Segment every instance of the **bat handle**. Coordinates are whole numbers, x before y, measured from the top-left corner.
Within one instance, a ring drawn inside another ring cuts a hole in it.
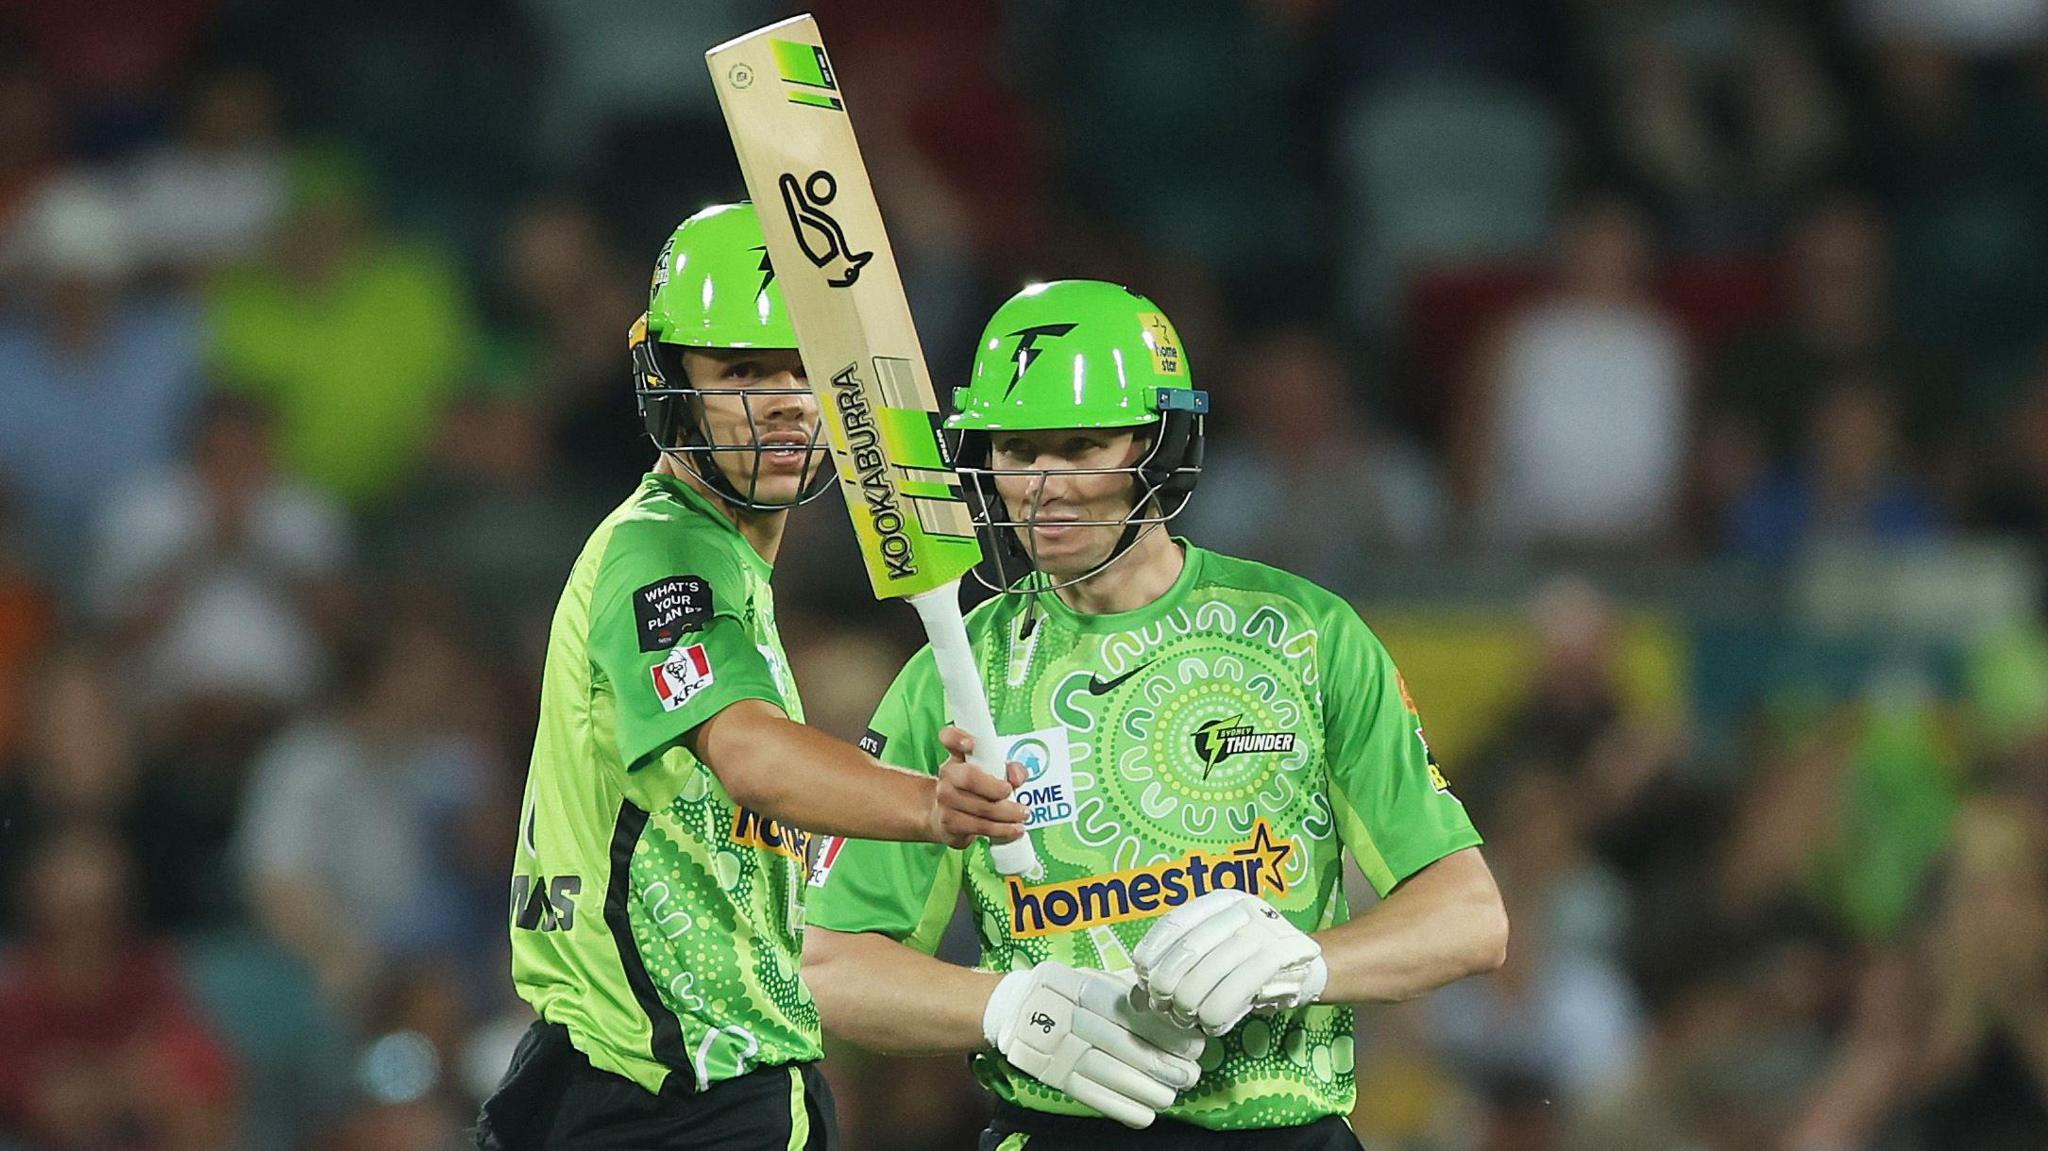
[[[998,778],[1005,778],[1005,764],[982,681],[979,676],[959,606],[957,579],[931,590],[907,597],[920,616],[935,658],[946,701],[955,723],[970,735],[975,743],[970,763]],[[994,863],[1001,874],[1036,878],[1044,872],[1028,834],[1008,844],[990,844]]]

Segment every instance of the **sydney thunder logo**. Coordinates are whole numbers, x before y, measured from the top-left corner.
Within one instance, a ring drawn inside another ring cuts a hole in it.
[[[1291,752],[1296,744],[1293,732],[1261,732],[1243,724],[1241,714],[1205,722],[1192,733],[1194,751],[1204,765],[1204,779],[1221,762],[1235,755],[1272,752]]]
[[[1006,401],[1042,350],[1036,346],[1040,339],[1061,337],[1072,331],[1076,325],[1071,323],[1041,325],[1024,328],[1007,334],[1019,340],[1014,356],[1014,371],[1005,389],[1003,397]]]

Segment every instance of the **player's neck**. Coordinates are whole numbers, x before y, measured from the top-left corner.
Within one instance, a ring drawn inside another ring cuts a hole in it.
[[[1089,615],[1107,615],[1137,610],[1154,602],[1166,594],[1180,577],[1186,562],[1182,549],[1163,528],[1148,529],[1124,556],[1096,575],[1072,585],[1058,589],[1056,593],[1074,611]]]
[[[711,488],[689,468],[680,467],[672,456],[665,454],[657,461],[656,470],[660,473],[676,478],[706,498],[721,515],[728,519],[761,557],[772,566],[776,560],[787,521],[787,511],[761,512],[734,506]]]

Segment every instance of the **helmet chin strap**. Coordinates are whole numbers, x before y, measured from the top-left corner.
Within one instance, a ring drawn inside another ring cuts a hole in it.
[[[794,500],[768,504],[757,499],[763,446],[752,403],[752,395],[741,389],[698,388],[690,380],[682,358],[684,345],[663,344],[646,331],[644,315],[631,331],[631,354],[644,428],[659,453],[701,484],[711,495],[735,509],[762,512],[785,511],[813,500],[834,485],[830,482],[816,483],[820,473],[830,474],[831,464],[815,468],[812,462],[824,454],[823,419],[811,430],[804,469],[799,472],[799,490]],[[721,445],[711,431],[704,407],[707,394],[727,394],[739,397],[747,421],[750,444]],[[753,453],[755,467],[747,491],[742,493],[715,459],[719,454]],[[708,464],[699,464],[698,456],[712,457]]]
[[[799,473],[799,489],[795,498],[787,502],[765,502],[758,499],[762,446],[753,412],[741,397],[753,444],[724,446],[718,443],[700,409],[685,416],[684,444],[657,446],[660,452],[704,486],[715,497],[736,509],[765,513],[787,511],[813,500],[831,488],[832,484],[816,482],[820,475],[829,475],[832,467],[829,461],[818,467],[809,462],[826,453],[822,446],[823,421],[812,430],[804,470]],[[748,454],[754,455],[754,472],[746,493],[741,492],[715,458],[721,454]],[[690,398],[702,405],[703,392],[692,388]],[[698,456],[708,457],[700,464]]]
[[[1200,466],[1201,414],[1172,413],[1159,425],[1148,451],[1126,468],[1086,470],[1093,474],[1125,473],[1132,478],[1133,505],[1116,521],[1086,521],[1083,526],[1115,526],[1120,529],[1117,541],[1102,561],[1076,576],[1056,580],[1039,563],[1034,533],[1043,504],[1044,480],[1054,472],[1041,469],[993,469],[993,448],[985,432],[964,434],[956,450],[959,473],[975,496],[977,525],[988,530],[988,552],[996,573],[992,581],[981,564],[972,569],[976,581],[993,592],[1036,594],[1075,586],[1097,577],[1124,559],[1148,533],[1180,516],[1191,499]],[[1014,516],[995,484],[997,475],[1035,475],[1038,479],[1022,518]],[[1015,580],[1010,575],[1012,561],[1026,568]],[[1149,506],[1156,514],[1144,514]]]
[[[1169,515],[1163,512],[1157,516],[1141,516],[1140,512],[1158,496],[1158,486],[1153,484],[1143,492],[1122,518],[1118,541],[1102,561],[1079,575],[1059,580],[1047,573],[1037,556],[1035,543],[1021,541],[1015,549],[1029,566],[1026,586],[1020,589],[1010,586],[1003,567],[1000,540],[996,558],[998,577],[1005,586],[991,584],[976,571],[977,579],[992,590],[1000,592],[1021,590],[1033,596],[1049,591],[1054,592],[1080,585],[1101,575],[1129,555],[1137,543],[1154,530],[1162,528],[1184,508],[1189,496],[1184,494],[1179,505]],[[1033,496],[1024,519],[990,525],[993,531],[1015,541],[1020,527],[1025,541],[1030,541],[1042,506],[1043,486],[1041,482]],[[1144,481],[1140,469],[1135,466],[1129,470],[1134,478],[1134,488]],[[998,506],[1005,506],[997,495]]]

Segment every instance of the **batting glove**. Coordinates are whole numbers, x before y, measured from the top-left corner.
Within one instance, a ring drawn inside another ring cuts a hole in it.
[[[1174,1020],[1218,1036],[1228,1032],[1254,1010],[1268,1012],[1298,1007],[1314,1001],[1327,985],[1328,970],[1319,945],[1260,898],[1237,890],[1214,890],[1174,909],[1152,926],[1132,955],[1138,978],[1149,1005]]]
[[[996,986],[984,1012],[984,1034],[991,1045],[1020,1070],[1130,1128],[1145,1128],[1201,1075],[1196,1061],[1206,1041],[1198,1031],[1182,1027],[1138,1005],[1133,974],[1081,969],[1049,961],[1029,970],[1010,973]]]

